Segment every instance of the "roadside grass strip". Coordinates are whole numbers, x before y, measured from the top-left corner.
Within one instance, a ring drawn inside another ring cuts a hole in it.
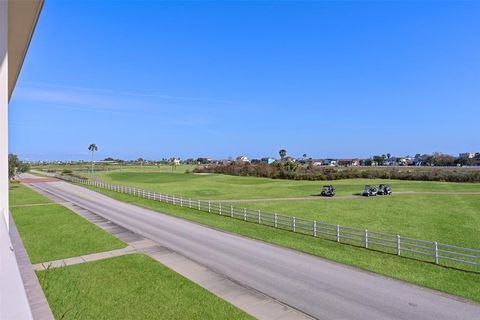
[[[242,222],[225,215],[209,214],[205,212],[162,202],[147,199],[90,186],[82,186],[106,195],[115,199],[195,222],[218,229],[275,244],[356,267],[448,293],[475,300],[480,301],[480,274],[477,269],[467,269],[463,270],[447,265],[437,265],[432,262],[417,260],[407,256],[398,256],[394,253],[376,251],[375,249],[369,250],[346,243],[339,243],[319,238],[314,238],[308,235],[273,228],[269,226]]]
[[[10,203],[10,207],[14,207],[23,205],[38,204],[49,204],[53,203],[52,201],[38,193],[33,191],[19,183],[15,182],[11,182],[9,187],[10,197],[9,199]]]
[[[56,319],[179,319],[199,320],[208,319],[253,319],[252,317],[225,301],[149,257],[142,254],[131,254],[103,260],[36,272]]]
[[[56,205],[46,197],[20,184],[12,184],[10,188],[11,213],[32,263],[38,263],[117,249],[124,248],[126,244],[68,209],[60,205]],[[31,204],[36,206],[27,206]]]
[[[54,205],[60,205],[60,206],[64,203],[55,203],[51,202],[53,203],[38,203],[28,204],[14,205],[10,206],[11,208],[24,207],[33,207],[37,206]]]

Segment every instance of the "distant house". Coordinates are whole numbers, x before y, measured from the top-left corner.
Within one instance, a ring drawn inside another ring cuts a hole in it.
[[[384,164],[382,165],[387,166],[395,166],[399,165],[398,160],[396,157],[392,157],[388,158],[384,160]]]
[[[319,159],[313,159],[311,162],[312,165],[315,166],[320,166],[324,165],[323,160]]]
[[[243,156],[238,156],[236,159],[236,161],[243,162],[250,162],[250,161],[247,157],[242,155]]]
[[[323,161],[323,165],[330,166],[337,166],[337,160],[331,159],[326,159],[324,160]]]
[[[359,166],[360,162],[359,159],[341,159],[336,162],[338,166]]]
[[[476,166],[480,166],[480,153],[476,153],[474,157],[472,158],[471,159],[471,165]]]
[[[415,159],[410,157],[406,157],[404,158],[399,158],[398,160],[398,164],[402,166],[408,166],[415,165]]]
[[[465,158],[470,159],[474,158],[476,154],[471,152],[464,152],[466,153],[461,153],[459,154],[459,158]]]
[[[276,159],[269,157],[264,157],[266,158],[262,158],[261,161],[262,163],[269,164],[269,165],[276,161]]]
[[[174,159],[173,162],[174,165],[180,165],[180,159]]]

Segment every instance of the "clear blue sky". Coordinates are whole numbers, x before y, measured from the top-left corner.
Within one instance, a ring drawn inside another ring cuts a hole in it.
[[[87,145],[95,142],[99,147],[98,158],[108,157],[157,159],[172,156],[225,158],[242,154],[252,157],[275,156],[280,148],[285,148],[290,155],[319,157],[365,157],[375,154],[389,153],[402,156],[439,151],[454,154],[465,151],[480,151],[480,2],[279,2],[68,2],[46,1],[43,11],[10,106],[10,150],[24,158],[35,160],[72,159],[88,159]]]

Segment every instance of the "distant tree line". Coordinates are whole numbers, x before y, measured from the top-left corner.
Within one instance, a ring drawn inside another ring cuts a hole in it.
[[[200,166],[192,171],[196,173],[215,173],[239,176],[251,176],[278,179],[307,180],[332,180],[356,178],[369,178],[411,180],[430,181],[461,182],[480,182],[480,169],[476,169],[456,167],[448,168],[424,167],[328,167],[321,166],[317,167],[309,165],[300,167],[297,163],[278,161],[271,165],[263,163],[249,163],[231,162],[227,164],[210,165]]]

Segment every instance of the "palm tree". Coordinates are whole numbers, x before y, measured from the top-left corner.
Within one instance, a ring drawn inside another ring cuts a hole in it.
[[[90,144],[88,148],[89,151],[91,151],[92,167],[91,172],[92,170],[92,175],[93,173],[93,168],[94,164],[93,159],[94,152],[98,150],[98,148],[96,144]]]
[[[305,153],[304,152],[303,157],[304,160],[307,159],[307,154]]]
[[[287,153],[288,152],[284,149],[280,149],[282,150],[279,150],[279,154],[282,160],[283,160]]]

